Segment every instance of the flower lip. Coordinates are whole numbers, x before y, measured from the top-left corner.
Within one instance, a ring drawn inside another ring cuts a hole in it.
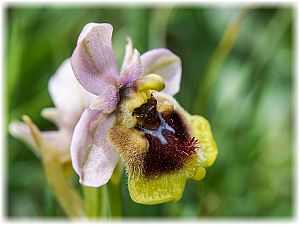
[[[146,177],[155,177],[167,173],[171,173],[184,167],[185,163],[196,151],[198,144],[196,139],[190,136],[184,123],[179,114],[175,110],[160,112],[157,111],[157,101],[152,95],[147,102],[140,107],[134,110],[134,115],[137,119],[137,124],[134,128],[143,133],[148,142],[148,148],[143,157],[143,175]]]

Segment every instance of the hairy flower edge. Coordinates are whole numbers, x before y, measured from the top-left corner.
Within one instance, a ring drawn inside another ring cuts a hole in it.
[[[163,93],[147,90],[149,91],[142,91],[132,95],[121,103],[119,113],[119,119],[114,127],[110,131],[110,141],[113,146],[119,153],[126,166],[128,175],[128,187],[132,200],[138,203],[147,204],[158,204],[170,201],[176,201],[180,199],[184,190],[185,184],[187,179],[201,180],[205,176],[206,172],[205,168],[213,163],[217,154],[217,147],[212,134],[208,121],[200,116],[193,116],[189,114],[169,95]],[[196,153],[189,157],[182,168],[179,170],[153,177],[145,177],[143,174],[143,154],[148,151],[149,144],[142,134],[135,129],[136,119],[132,114],[134,110],[146,102],[152,94],[158,102],[158,110],[161,111],[173,109],[181,115],[182,120],[186,125],[190,134],[198,140],[199,144]]]

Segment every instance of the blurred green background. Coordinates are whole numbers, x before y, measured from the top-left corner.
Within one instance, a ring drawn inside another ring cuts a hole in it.
[[[200,114],[209,119],[219,150],[219,155],[214,165],[207,170],[206,178],[199,182],[191,181],[187,183],[183,197],[179,202],[152,206],[139,205],[130,200],[125,175],[122,182],[123,215],[127,217],[182,217],[186,218],[249,217],[292,217],[294,213],[295,180],[294,141],[294,61],[294,24],[295,12],[292,6],[252,7],[247,9],[243,7],[183,6],[151,8],[145,6],[133,7],[118,6],[113,7],[97,5],[93,6],[64,7],[7,5],[5,10],[6,14],[5,39],[5,76],[6,124],[15,119],[21,119],[21,114],[27,114],[42,130],[55,129],[54,125],[39,116],[42,109],[53,105],[47,89],[48,80],[62,62],[72,54],[80,31],[87,22],[109,22],[114,26],[113,43],[115,53],[120,64],[124,53],[125,39],[127,35],[132,37],[134,45],[141,53],[153,48],[166,47],[182,58],[183,72],[180,91],[176,98],[185,109],[193,114]],[[44,176],[42,164],[27,146],[7,133],[7,159],[6,214],[10,217],[60,217],[65,215],[52,195]]]

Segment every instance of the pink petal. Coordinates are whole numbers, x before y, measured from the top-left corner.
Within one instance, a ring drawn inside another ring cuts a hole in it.
[[[111,25],[106,23],[96,24],[98,23],[88,23],[83,29],[78,39],[77,46],[74,51],[71,60],[72,68],[77,78],[86,90],[96,95],[99,95],[103,86],[107,84],[112,84],[117,86],[119,79],[119,71],[117,66],[117,62],[113,53],[112,45],[111,41],[113,29]]]
[[[63,122],[61,116],[57,108],[52,107],[50,108],[46,108],[42,109],[41,114],[42,117],[52,122],[58,126],[60,128],[64,126],[62,126]]]
[[[59,128],[68,128],[69,130],[73,130],[80,117],[84,109],[89,106],[92,100],[96,98],[96,96],[86,91],[80,84],[76,78],[72,70],[71,66],[70,59],[66,59],[58,69],[56,73],[52,76],[49,82],[48,88],[52,99],[56,107],[55,111],[46,111],[42,113],[49,117],[55,117],[51,118],[58,124]]]
[[[125,53],[121,69],[121,73],[122,75],[124,71],[127,66],[127,64],[129,64],[133,54],[133,46],[132,41],[130,37],[127,37],[127,42],[125,48]]]
[[[142,55],[141,58],[144,69],[144,75],[153,73],[159,75],[164,78],[165,84],[165,89],[162,91],[172,96],[179,92],[180,87],[181,73],[181,62],[180,58],[173,53],[167,49],[160,48],[158,49],[154,49],[147,52]]]
[[[25,123],[17,121],[14,121],[9,124],[9,130],[10,134],[19,139],[25,142],[30,147],[35,149],[36,147],[36,145],[33,137],[32,136],[29,128]]]
[[[139,53],[135,48],[133,52],[132,42],[130,38],[128,36],[127,41],[127,43],[125,51],[125,55],[124,60],[122,65],[121,76],[121,84],[124,85],[131,83],[137,79],[142,75],[143,71],[143,66],[141,60],[141,58]]]
[[[134,48],[134,52],[129,62],[127,63],[125,68],[122,74],[121,75],[122,79],[121,84],[124,85],[131,83],[137,79],[141,76],[143,72],[143,68],[139,52],[135,49]]]
[[[101,94],[95,99],[91,102],[90,107],[92,109],[96,109],[103,112],[104,113],[109,113],[113,112],[116,108],[119,101],[119,93],[118,89],[114,86],[110,85],[107,85],[103,86]]]
[[[56,151],[57,151],[58,154],[61,162],[66,162],[70,160],[70,146],[72,135],[72,133],[66,130],[59,130],[57,131],[47,131],[41,132],[42,139],[46,142],[48,146],[49,146]]]
[[[80,177],[80,183],[87,186],[98,187],[107,183],[111,176],[119,158],[118,154],[111,147],[107,137],[109,130],[115,123],[116,119],[116,115],[112,113],[110,114],[106,114],[98,110],[95,110],[87,108],[84,112],[75,128],[71,145],[71,157],[74,170],[75,170]]]
[[[9,131],[14,137],[18,138],[26,143],[37,155],[42,155],[44,158],[51,154],[55,154],[59,156],[61,162],[65,162],[70,160],[69,147],[71,140],[71,133],[64,130],[56,131],[50,131],[40,132],[38,129],[40,139],[39,142],[43,144],[39,147],[31,131],[29,126],[25,123],[17,121],[12,121],[9,126]]]

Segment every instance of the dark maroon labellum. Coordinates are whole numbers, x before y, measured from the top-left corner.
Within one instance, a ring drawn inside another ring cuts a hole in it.
[[[149,148],[145,153],[143,159],[143,172],[145,176],[156,176],[178,170],[182,168],[188,157],[195,153],[197,146],[197,140],[193,137],[190,136],[182,120],[176,111],[166,111],[161,113],[157,111],[157,102],[154,96],[150,97],[146,103],[135,109],[133,115],[135,115],[137,119],[137,124],[134,128],[142,132],[143,132],[149,143]]]

